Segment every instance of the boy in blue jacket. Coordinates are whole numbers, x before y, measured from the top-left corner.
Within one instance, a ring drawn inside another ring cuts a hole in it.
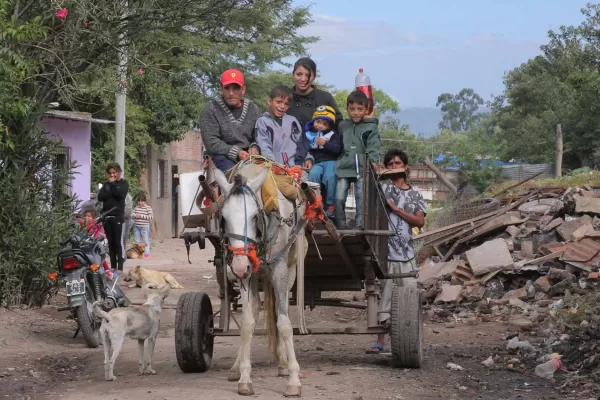
[[[342,149],[340,135],[332,129],[335,126],[336,118],[335,110],[329,106],[319,106],[314,113],[312,119],[307,123],[305,134],[310,146],[310,155],[313,160],[309,160],[312,164],[310,169],[309,178],[310,182],[319,183],[324,188],[325,196],[325,208],[328,218],[335,219],[336,189],[336,184],[335,163]]]
[[[288,167],[292,167],[296,165],[302,166],[306,157],[308,150],[308,141],[304,139],[302,129],[296,118],[290,115],[286,114],[293,94],[291,89],[281,85],[273,88],[267,101],[269,107],[269,111],[261,116],[257,121],[255,125],[255,132],[256,140],[262,155],[278,163],[283,164]]]

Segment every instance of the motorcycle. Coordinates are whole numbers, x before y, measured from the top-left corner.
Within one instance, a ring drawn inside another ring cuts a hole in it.
[[[118,276],[114,281],[106,276],[102,265],[106,256],[106,247],[104,239],[96,239],[84,229],[75,229],[60,246],[66,246],[57,254],[57,262],[58,272],[49,273],[48,277],[53,280],[61,279],[65,284],[68,306],[59,309],[58,311],[69,311],[78,324],[74,337],[81,331],[89,348],[97,348],[101,342],[99,331],[101,322],[93,313],[92,304],[97,301],[102,301],[101,306],[106,312],[118,307],[125,307],[131,304],[129,300],[117,285]],[[105,219],[111,209],[94,220],[94,226]]]

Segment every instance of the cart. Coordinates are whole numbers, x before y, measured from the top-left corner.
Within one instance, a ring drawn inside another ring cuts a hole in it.
[[[400,368],[419,368],[423,361],[423,326],[421,302],[418,288],[394,286],[392,297],[391,320],[388,329],[378,323],[378,313],[379,279],[416,277],[416,273],[387,274],[388,241],[389,231],[384,199],[378,187],[378,174],[366,163],[370,167],[364,169],[361,201],[362,205],[364,230],[326,230],[321,226],[307,234],[308,248],[304,263],[299,259],[297,280],[292,290],[290,305],[297,307],[297,320],[294,327],[293,335],[363,334],[372,335],[389,333],[391,338],[392,366]],[[206,216],[202,231],[181,234],[189,251],[189,245],[196,243],[204,250],[207,239],[214,245],[215,253],[213,260],[219,278],[224,284],[219,311],[213,313],[212,303],[208,295],[202,292],[186,292],[180,298],[176,309],[175,330],[175,348],[179,367],[184,373],[206,372],[211,366],[215,336],[237,336],[241,333],[232,313],[238,306],[236,284],[228,281],[215,218]],[[336,299],[323,297],[323,292],[358,291],[364,290],[367,298],[367,320],[365,326],[316,328],[306,327],[304,315],[306,305],[312,309],[317,306],[350,307],[355,305]],[[212,180],[210,176],[200,175],[199,180],[205,194],[216,188],[207,183]],[[265,329],[256,329],[253,335],[266,335]],[[218,314],[218,325],[215,321]]]

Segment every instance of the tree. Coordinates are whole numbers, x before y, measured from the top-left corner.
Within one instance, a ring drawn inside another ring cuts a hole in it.
[[[376,115],[381,118],[390,114],[394,115],[400,113],[400,107],[397,101],[382,90],[378,88],[373,88],[373,98]],[[340,89],[330,88],[332,94],[345,119],[348,118],[346,107],[347,98],[351,91],[344,89]]]
[[[458,94],[444,93],[439,96],[436,105],[437,107],[441,107],[443,118],[439,125],[440,129],[448,129],[455,133],[467,131],[477,123],[481,116],[477,112],[479,108],[484,102],[482,98],[472,89],[464,88]]]

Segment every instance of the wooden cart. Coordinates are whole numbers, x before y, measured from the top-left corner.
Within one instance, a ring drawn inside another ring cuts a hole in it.
[[[378,186],[376,173],[369,167],[363,173],[363,192],[361,198],[364,230],[338,230],[336,238],[324,229],[316,229],[307,237],[309,246],[304,264],[304,273],[299,273],[297,281],[292,290],[291,306],[296,306],[298,319],[294,327],[294,335],[321,334],[363,334],[374,335],[389,332],[391,339],[392,366],[404,368],[419,368],[423,360],[423,333],[422,310],[418,288],[394,287],[391,310],[391,323],[389,329],[378,324],[379,279],[416,277],[416,273],[387,275],[388,238],[389,233],[385,202]],[[220,310],[213,314],[213,307],[208,295],[201,292],[182,294],[177,305],[175,327],[176,353],[179,366],[183,372],[205,372],[210,368],[215,336],[238,336],[240,331],[235,321],[235,329],[230,324],[233,309],[237,309],[236,288],[228,279],[215,222],[208,217],[203,224],[205,231],[182,234],[187,247],[196,242],[204,250],[206,240],[210,241],[215,249],[213,261],[220,281],[224,283],[225,290],[222,294]],[[337,299],[321,297],[324,292],[357,291],[364,290],[367,298],[367,317],[366,326],[317,328],[306,327],[304,313],[306,305],[312,309],[316,306],[353,307],[353,305]],[[200,180],[206,194],[209,190],[210,177],[201,176]],[[265,329],[256,329],[254,335],[266,335]],[[218,325],[214,322],[218,313]]]

